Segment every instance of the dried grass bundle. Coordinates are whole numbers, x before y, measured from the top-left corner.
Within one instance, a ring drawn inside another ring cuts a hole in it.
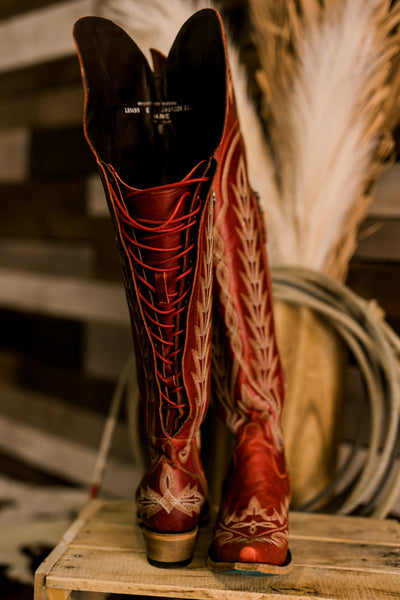
[[[400,90],[399,37],[400,9],[398,3],[392,6],[390,0],[283,0],[277,3],[272,0],[249,0],[261,68],[258,79],[263,95],[263,117],[270,135],[271,152],[275,158],[278,206],[269,198],[262,198],[270,233],[271,259],[274,263],[305,266],[344,280],[348,264],[355,247],[358,228],[364,217],[372,196],[376,177],[390,158],[393,147],[392,131],[399,118],[398,94]]]
[[[263,96],[262,116],[270,136],[271,155],[275,158],[277,195],[261,198],[268,222],[271,263],[309,268],[343,281],[346,277],[349,261],[355,249],[358,230],[371,201],[376,177],[390,161],[393,145],[392,132],[399,119],[398,95],[400,90],[399,51],[400,6],[387,0],[281,0],[249,0],[257,47],[261,64],[258,80]],[[308,502],[329,484],[335,469],[337,436],[340,419],[344,349],[335,333],[309,309],[277,301],[275,305],[278,338],[286,373],[288,388],[282,422],[293,487],[293,505],[300,505]]]

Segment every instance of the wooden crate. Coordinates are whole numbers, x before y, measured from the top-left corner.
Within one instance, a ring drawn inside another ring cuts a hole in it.
[[[272,577],[231,574],[215,574],[206,567],[205,560],[212,533],[212,527],[204,528],[200,533],[193,562],[185,568],[173,570],[156,569],[148,563],[145,554],[140,529],[135,522],[135,507],[133,502],[95,500],[88,504],[79,517],[68,530],[61,541],[36,572],[34,600],[61,600],[72,599],[75,591],[205,600],[262,600],[278,597],[287,599],[374,600],[400,598],[400,525],[397,521],[300,513],[291,514],[291,548],[294,558],[294,568],[290,575]]]

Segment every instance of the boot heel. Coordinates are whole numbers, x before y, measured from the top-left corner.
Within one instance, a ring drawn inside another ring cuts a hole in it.
[[[142,529],[145,543],[147,557],[150,564],[160,568],[177,568],[182,567],[190,563],[192,559],[198,530],[197,526],[196,528],[188,532],[180,533],[161,533],[149,530],[145,528]]]

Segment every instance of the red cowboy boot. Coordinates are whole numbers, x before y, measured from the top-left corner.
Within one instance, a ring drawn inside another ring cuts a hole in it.
[[[291,568],[291,559],[288,547],[288,514],[290,495],[290,483],[285,461],[280,419],[284,394],[284,378],[275,336],[271,287],[265,241],[265,231],[255,195],[249,185],[244,144],[241,136],[231,79],[228,71],[227,88],[227,116],[223,138],[215,156],[219,164],[214,183],[215,194],[214,270],[215,328],[213,339],[213,388],[219,413],[236,438],[230,470],[224,482],[222,500],[213,543],[209,551],[208,564],[214,570],[258,571],[271,574],[288,572]]]
[[[136,45],[122,29],[106,19],[86,16],[75,24],[74,35],[81,63],[85,93],[85,135],[98,163],[113,222],[124,273],[126,293],[130,312],[139,383],[144,412],[144,428],[149,447],[150,463],[137,492],[138,515],[142,522],[148,560],[154,565],[166,567],[179,566],[191,561],[199,516],[205,501],[207,486],[200,460],[197,438],[208,406],[211,359],[211,326],[213,239],[213,208],[211,188],[216,166],[213,155],[221,139],[225,120],[225,54],[220,25],[213,11],[201,11],[186,22],[180,31],[162,68],[155,74]]]

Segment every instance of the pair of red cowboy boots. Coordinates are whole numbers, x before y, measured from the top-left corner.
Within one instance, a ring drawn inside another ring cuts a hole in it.
[[[150,463],[137,492],[138,515],[142,524],[148,560],[158,567],[177,567],[188,563],[192,558],[199,520],[206,504],[207,484],[201,463],[199,433],[207,411],[212,376],[213,392],[219,413],[236,438],[231,465],[224,482],[223,497],[207,562],[211,569],[282,573],[291,569],[291,559],[288,544],[288,517],[290,486],[284,456],[280,419],[284,390],[284,381],[274,331],[271,291],[262,219],[247,177],[245,152],[238,122],[222,23],[217,11],[207,8],[194,14],[181,28],[167,58],[153,50],[153,70],[133,40],[110,20],[88,16],[75,23],[74,34],[81,63],[85,94],[84,132],[98,164],[114,226],[124,274],[126,294],[130,313]]]

